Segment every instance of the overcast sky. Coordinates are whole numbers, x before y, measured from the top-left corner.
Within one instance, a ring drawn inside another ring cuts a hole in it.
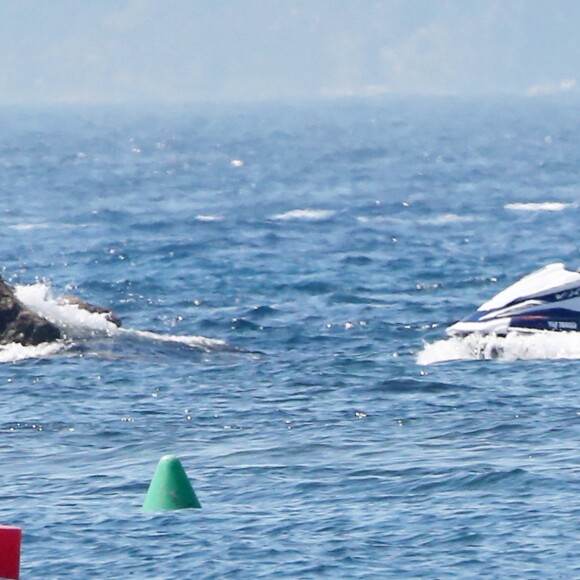
[[[500,93],[535,94],[578,91],[580,79],[580,0],[0,0],[0,103],[60,103],[228,101],[350,95],[397,94],[479,94]]]

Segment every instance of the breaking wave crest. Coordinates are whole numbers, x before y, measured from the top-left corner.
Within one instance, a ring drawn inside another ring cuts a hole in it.
[[[334,216],[336,212],[332,210],[316,209],[295,209],[272,216],[272,219],[276,221],[289,221],[293,220],[300,221],[321,221],[326,220]]]
[[[433,343],[426,343],[423,349],[417,356],[417,364],[422,365],[429,365],[434,363],[467,360],[489,360],[496,359],[508,361],[523,360],[539,360],[580,359],[580,333],[570,332],[543,332],[532,334],[518,334],[514,333],[504,337],[493,335],[472,335],[465,337],[453,337],[446,340],[440,340]]]
[[[116,325],[107,319],[105,314],[90,312],[81,308],[74,304],[67,304],[53,298],[50,285],[42,283],[30,285],[19,285],[15,287],[15,292],[18,299],[32,311],[48,320],[60,328],[66,340],[71,340],[96,336],[112,336],[119,329]]]
[[[164,345],[172,344],[186,346],[195,351],[206,353],[224,351],[237,352],[241,350],[222,340],[209,338],[202,336],[161,334],[156,332],[117,327],[114,323],[107,319],[106,314],[87,311],[73,304],[63,302],[53,297],[50,285],[41,283],[30,285],[19,285],[14,288],[17,298],[31,310],[58,326],[63,335],[63,339],[52,343],[46,343],[35,346],[25,346],[15,343],[0,346],[0,363],[12,362],[33,358],[44,358],[65,351],[73,349],[80,343],[93,339],[118,340],[127,340],[140,343],[144,341],[151,344]]]
[[[575,203],[555,202],[519,202],[517,203],[509,203],[504,206],[506,210],[529,212],[559,212],[571,208],[575,208],[579,206]]]
[[[39,359],[49,357],[65,350],[66,346],[61,340],[53,343],[45,343],[35,346],[26,346],[16,343],[9,344],[0,346],[0,363],[15,362],[32,358]]]
[[[220,339],[214,339],[202,336],[192,335],[168,335],[147,331],[127,329],[120,328],[116,331],[121,335],[130,336],[146,340],[156,341],[162,343],[171,343],[184,345],[204,352],[225,351],[237,352],[242,350]]]

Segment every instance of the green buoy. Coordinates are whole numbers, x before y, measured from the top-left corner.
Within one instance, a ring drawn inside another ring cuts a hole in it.
[[[163,510],[175,510],[189,508],[201,508],[201,505],[195,493],[181,463],[178,458],[172,455],[165,455],[160,460],[158,464],[154,475],[149,487],[143,506],[143,512],[149,512]]]

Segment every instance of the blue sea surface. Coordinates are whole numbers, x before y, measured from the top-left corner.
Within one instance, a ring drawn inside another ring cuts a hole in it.
[[[492,355],[467,340],[446,338],[444,328],[531,270],[554,261],[580,267],[579,222],[580,102],[561,99],[434,99],[328,100],[316,103],[180,107],[140,110],[77,107],[45,110],[0,109],[0,223],[3,233],[2,274],[30,303],[43,308],[62,326],[66,339],[57,345],[0,347],[0,523],[22,527],[22,579],[329,578],[579,578],[579,337],[569,333],[514,339]],[[142,505],[158,460],[168,453],[180,458],[203,508],[143,514]],[[58,295],[71,293],[113,309],[123,320],[122,331],[59,304]]]

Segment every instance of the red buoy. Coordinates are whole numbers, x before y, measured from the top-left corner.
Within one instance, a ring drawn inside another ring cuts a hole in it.
[[[22,532],[20,528],[12,526],[6,526],[0,525],[0,578],[14,580],[18,580],[19,576],[21,542]]]

